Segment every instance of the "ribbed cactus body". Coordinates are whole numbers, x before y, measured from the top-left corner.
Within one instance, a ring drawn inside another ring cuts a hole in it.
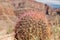
[[[23,13],[19,15],[19,19],[17,23],[15,29],[16,27],[15,31],[16,33],[15,37],[16,35],[16,39],[21,40],[47,40],[50,36],[50,29],[49,28],[51,27],[48,26],[48,22],[46,17],[44,13],[42,12],[41,12],[34,10],[26,10],[22,12]]]

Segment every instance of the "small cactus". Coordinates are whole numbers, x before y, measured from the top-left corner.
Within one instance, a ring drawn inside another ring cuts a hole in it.
[[[50,36],[50,29],[49,28],[51,27],[48,26],[48,22],[44,13],[42,12],[40,12],[36,10],[32,11],[34,10],[26,10],[21,14],[20,14],[18,22],[15,27],[15,34],[16,32],[15,38],[18,40],[47,40]],[[49,31],[49,32],[48,33],[48,31]]]

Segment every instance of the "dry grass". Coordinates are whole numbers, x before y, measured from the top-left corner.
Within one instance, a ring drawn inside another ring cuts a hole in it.
[[[52,24],[52,37],[53,35],[52,39],[55,40],[60,40],[60,17],[59,19],[60,16],[56,15],[55,19],[54,20],[54,24]],[[52,21],[52,23],[53,23],[53,22]]]

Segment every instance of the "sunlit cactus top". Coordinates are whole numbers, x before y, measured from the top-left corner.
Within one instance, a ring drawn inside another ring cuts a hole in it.
[[[19,17],[19,19],[23,18],[25,16],[29,16],[36,20],[42,19],[40,20],[42,20],[46,23],[47,23],[47,19],[45,14],[42,10],[42,12],[37,10],[29,9],[27,10],[25,10],[20,13],[18,17]]]

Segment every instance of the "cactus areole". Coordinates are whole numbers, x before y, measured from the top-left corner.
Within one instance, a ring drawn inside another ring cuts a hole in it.
[[[48,40],[50,37],[50,25],[49,27],[48,22],[45,14],[42,12],[35,10],[26,10],[22,12],[23,13],[19,15],[19,19],[15,27],[15,34],[16,32],[15,38],[18,40]]]

